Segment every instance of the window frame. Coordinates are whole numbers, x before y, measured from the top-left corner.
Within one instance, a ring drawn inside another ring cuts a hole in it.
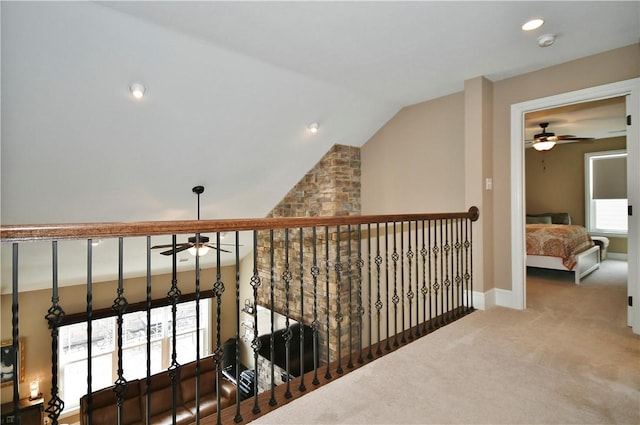
[[[599,157],[617,157],[621,156],[628,157],[627,149],[619,149],[615,150],[590,152],[585,153],[584,165],[585,187],[585,226],[589,234],[597,236],[618,237],[624,238],[628,237],[628,224],[626,231],[619,231],[612,229],[601,229],[596,227],[595,203],[597,200],[593,200],[593,170],[592,166],[593,160]],[[628,196],[625,200],[628,206]]]
[[[194,333],[200,338],[201,359],[213,353],[212,318],[213,308],[210,296],[199,300],[201,317],[199,329],[177,330],[176,337],[180,337]],[[150,310],[166,309],[161,313],[163,317],[162,334],[160,338],[152,336],[150,341],[152,345],[160,343],[161,348],[160,357],[160,371],[165,370],[169,367],[171,362],[173,333],[171,329],[172,325],[171,305],[161,304],[154,305]],[[59,395],[65,402],[65,408],[61,413],[61,417],[77,414],[80,408],[79,399],[74,402],[70,402],[69,398],[64,396],[65,374],[65,366],[81,362],[87,362],[86,354],[80,357],[65,355],[63,352],[65,344],[58,344],[58,373],[60,385]],[[101,314],[99,318],[92,319],[92,324],[99,320],[112,320],[111,329],[111,349],[95,351],[95,346],[92,351],[92,359],[111,355],[111,363],[112,367],[110,384],[105,387],[92,387],[93,392],[113,385],[117,377],[117,342],[116,338],[117,330],[116,316]],[[61,342],[65,337],[63,331],[64,327],[85,324],[83,333],[86,337],[86,327],[87,321],[74,320],[59,326]],[[145,362],[146,360],[146,336],[142,342],[127,343],[123,341],[123,351],[140,347],[145,347]],[[196,304],[196,300],[188,299],[178,303],[178,306],[190,303]],[[82,377],[83,396],[86,391],[86,378]],[[124,314],[126,315],[140,313],[141,310],[135,309]],[[136,377],[128,377],[124,376],[128,381],[144,378]],[[152,374],[160,373],[152,369]],[[146,378],[146,365],[144,374]],[[202,311],[204,306],[207,311]]]

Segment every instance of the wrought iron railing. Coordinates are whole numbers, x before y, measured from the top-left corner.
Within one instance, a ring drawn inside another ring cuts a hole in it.
[[[86,241],[86,309],[81,318],[87,322],[88,356],[86,398],[89,413],[83,422],[93,425],[92,402],[96,388],[92,381],[92,324],[95,319],[109,314],[116,317],[117,377],[113,383],[118,424],[123,423],[125,399],[128,388],[123,362],[123,315],[132,307],[126,296],[123,242],[129,238],[146,237],[146,301],[135,308],[147,311],[147,324],[151,323],[150,311],[157,303],[151,296],[154,276],[158,273],[152,266],[151,236],[171,235],[173,248],[177,246],[176,235],[189,234],[199,243],[203,234],[213,234],[215,242],[220,246],[222,234],[229,233],[235,235],[234,259],[226,265],[216,249],[216,281],[208,290],[200,286],[201,262],[195,257],[195,293],[183,295],[177,254],[172,255],[171,285],[164,302],[171,307],[172,323],[176,325],[176,307],[184,299],[195,300],[197,310],[207,297],[216,305],[212,326],[213,356],[200,359],[200,337],[197,338],[197,376],[201,361],[214,361],[217,378],[215,396],[220,407],[220,379],[234,380],[237,390],[235,403],[226,409],[218,408],[214,415],[201,415],[200,383],[196,383],[196,404],[193,423],[234,423],[247,422],[315,388],[463,316],[473,310],[472,223],[478,219],[478,210],[474,206],[466,212],[427,214],[163,222],[2,226],[2,244],[10,244],[11,266],[12,316],[11,335],[15,357],[20,336],[18,295],[25,285],[18,272],[23,260],[19,254],[24,244],[46,243],[51,245],[51,306],[29,306],[29,314],[43,314],[51,332],[51,394],[47,395],[46,413],[54,425],[58,423],[65,401],[60,397],[58,369],[59,328],[70,320],[64,309],[65,301],[60,295],[58,242],[70,239]],[[95,309],[92,240],[109,238],[118,240],[117,287],[110,312]],[[167,371],[171,379],[173,423],[177,423],[179,361],[176,354],[176,326],[172,325],[171,361]],[[223,362],[222,321],[233,321],[235,346],[232,373]],[[146,389],[151,388],[151,326],[146,327]],[[254,379],[250,394],[240,394],[242,368],[251,369]],[[230,290],[235,291],[233,311],[224,311],[221,297]],[[19,412],[18,377],[13,373],[13,411]],[[223,282],[221,269],[234,267],[235,282]],[[151,395],[146,391],[144,423],[153,423],[150,415]],[[251,248],[243,259],[240,255],[240,240]],[[196,328],[201,329],[200,316],[196,314]],[[284,353],[283,361],[278,364],[278,351]],[[245,309],[241,301],[245,293]]]

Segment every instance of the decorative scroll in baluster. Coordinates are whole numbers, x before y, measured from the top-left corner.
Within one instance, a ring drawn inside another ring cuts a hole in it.
[[[354,367],[352,357],[353,353],[352,334],[353,323],[352,318],[353,318],[352,307],[352,293],[353,289],[352,268],[352,262],[351,258],[352,254],[351,239],[351,227],[349,224],[347,227],[348,242],[347,249],[347,261],[348,283],[348,310],[347,315],[348,327],[348,331],[349,345],[348,343],[349,354],[347,368],[351,369]]]
[[[171,361],[168,372],[172,385],[172,413],[173,423],[176,423],[177,414],[178,394],[177,390],[178,376],[180,365],[177,359],[177,306],[181,296],[181,292],[177,285],[177,258],[176,245],[177,247],[176,235],[172,235],[172,244],[173,248],[172,261],[172,276],[171,287],[167,294],[167,298],[171,305],[172,329],[172,338]]]
[[[318,334],[320,326],[320,322],[318,320],[318,308],[317,289],[318,277],[320,273],[320,270],[317,264],[317,234],[316,227],[313,227],[312,232],[312,249],[313,255],[311,271],[313,282],[313,320],[312,324],[313,334],[313,348],[314,370],[314,375],[312,383],[316,386],[320,384],[318,377],[318,361],[319,357],[318,338]]]
[[[88,425],[92,424],[93,417],[93,412],[92,408],[93,404],[92,383],[92,368],[93,364],[92,353],[92,335],[93,313],[93,294],[92,267],[92,252],[93,244],[91,238],[87,242],[87,292],[86,296],[87,310],[87,379],[87,401],[88,421]]]
[[[326,277],[325,281],[326,317],[326,328],[327,336],[326,334],[327,350],[327,363],[325,375],[325,379],[331,379],[332,377],[330,370],[330,323],[330,293],[329,289],[330,281],[330,267],[329,246],[330,242],[329,237],[329,227],[325,225],[325,267]]]
[[[222,296],[225,290],[225,286],[221,277],[221,249],[216,249],[216,281],[213,287],[213,293],[216,299],[216,347],[213,354],[213,358],[215,362],[216,372],[216,400],[217,406],[221,406],[221,391],[222,369],[223,349],[221,339],[221,322],[222,314],[221,310],[222,300]],[[223,409],[217,409],[217,425],[221,425],[222,421],[221,414]],[[220,232],[216,232],[216,246],[220,246],[221,244]]]
[[[65,315],[65,313],[59,303],[58,282],[58,260],[57,241],[52,241],[52,272],[53,276],[52,287],[52,306],[48,309],[48,313],[45,317],[51,330],[52,366],[52,381],[51,398],[48,403],[48,407],[45,410],[54,425],[58,425],[58,419],[60,414],[64,408],[64,401],[59,397],[58,378],[58,349],[59,327]],[[14,328],[14,332],[17,332],[17,316]],[[17,258],[17,248],[14,247],[15,258]],[[18,344],[15,337],[14,345]],[[17,387],[14,383],[14,392]],[[14,291],[15,295],[19,292]],[[15,313],[17,315],[17,306]],[[17,353],[16,349],[13,353]],[[14,364],[18,364],[17,360]],[[14,399],[16,398],[14,393]]]
[[[304,320],[305,315],[304,312],[304,241],[303,228],[299,228],[299,263],[300,261],[299,269],[300,291],[300,322],[301,322],[299,343],[300,341],[300,372],[301,380],[298,389],[302,392],[306,391],[305,378],[305,361],[301,360],[305,358],[305,343]]]
[[[341,247],[341,238],[340,225],[337,226],[336,255],[336,262],[335,266],[337,285],[337,306],[335,318],[337,325],[337,352],[338,362],[336,371],[339,375],[343,373],[342,365],[341,344],[341,338],[342,334],[341,331],[343,316],[341,312],[341,276],[343,268],[340,255]]]
[[[147,322],[146,337],[146,353],[147,357],[146,362],[146,377],[145,381],[146,387],[144,404],[146,404],[145,415],[146,413],[145,424],[151,424],[151,354],[152,318],[151,314],[152,304],[152,291],[151,248],[151,237],[147,235],[146,264],[146,318]]]
[[[378,338],[376,354],[381,355],[382,354],[381,347],[381,311],[383,304],[381,300],[380,287],[381,283],[380,281],[381,267],[383,260],[380,251],[380,232],[379,223],[376,223],[376,255],[375,262],[376,266],[377,286],[377,297],[375,305],[377,312],[377,340]]]
[[[393,226],[393,250],[392,254],[393,268],[393,294],[392,298],[394,315],[393,314],[394,330],[394,339],[393,346],[395,347],[399,346],[398,337],[398,330],[397,326],[398,322],[398,304],[400,300],[398,295],[397,288],[397,265],[399,258],[396,246],[396,241],[397,237],[396,232],[396,224],[394,221]]]
[[[124,257],[123,250],[123,237],[119,238],[118,261],[118,280],[117,295],[112,306],[112,310],[116,313],[117,333],[117,377],[113,390],[116,396],[118,420],[118,424],[124,424],[124,397],[128,389],[128,383],[124,376],[123,365],[123,317],[127,310],[128,304],[126,297],[124,295],[124,284],[123,261]]]
[[[450,297],[452,294],[452,289],[451,280],[449,275],[451,262],[451,247],[449,238],[450,234],[450,220],[446,218],[445,223],[445,227],[444,231],[445,235],[444,254],[444,264],[445,274],[444,287],[443,292],[446,292],[446,312],[444,316],[446,322],[450,321],[451,308]]]
[[[362,232],[361,225],[358,223],[357,236],[357,243],[358,257],[357,261],[358,273],[358,297],[357,301],[358,329],[359,342],[358,349],[358,363],[360,364],[364,363],[363,354],[363,319],[365,312],[363,305],[362,293],[363,275],[362,270],[364,266],[364,261],[362,257]]]
[[[12,357],[13,373],[12,377],[13,391],[13,412],[16,412],[16,416],[19,424],[21,418],[19,406],[19,391],[18,371],[19,361],[18,357],[19,349],[19,288],[18,271],[19,245],[13,242],[12,247],[12,351],[13,359]]]
[[[275,318],[274,314],[275,306],[275,271],[274,248],[274,230],[270,228],[270,318],[271,322],[270,327],[270,370],[271,374],[270,391],[271,389],[269,405],[274,407],[277,403],[275,396],[275,369],[274,365],[275,361],[275,333],[274,324]]]
[[[253,306],[254,304],[253,314],[254,324],[253,337],[251,345],[254,355],[255,376],[253,385],[254,391],[254,405],[251,411],[255,414],[259,414],[261,410],[259,406],[258,397],[258,390],[257,379],[259,371],[258,354],[261,347],[261,341],[258,337],[258,316],[257,312],[258,298],[258,290],[261,284],[261,280],[258,271],[257,231],[253,230],[253,273],[250,282],[253,292]]]
[[[290,283],[292,279],[292,274],[290,270],[289,255],[289,228],[284,229],[285,235],[284,245],[285,247],[285,268],[282,277],[285,289],[285,328],[282,334],[285,345],[285,359],[286,381],[286,390],[284,395],[287,399],[293,397],[290,388],[291,375],[290,372],[290,345],[292,337],[292,332],[290,326]],[[272,362],[274,361],[275,357],[272,357]]]
[[[412,271],[412,263],[414,254],[412,249],[411,240],[411,220],[408,223],[408,247],[406,255],[407,259],[408,267],[408,271],[407,276],[409,280],[408,285],[408,290],[406,296],[408,301],[409,309],[408,318],[409,316],[409,339],[413,340],[414,338],[412,322],[413,302],[414,293],[411,285],[413,276]],[[416,306],[416,313],[417,311],[417,304]]]

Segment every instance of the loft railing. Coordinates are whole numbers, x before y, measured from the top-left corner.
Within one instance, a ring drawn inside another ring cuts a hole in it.
[[[234,235],[230,262],[219,248],[215,254],[215,282],[204,289],[201,284],[202,260],[196,255],[192,277],[185,278],[179,271],[177,254],[171,255],[171,284],[162,304],[171,307],[171,361],[166,370],[170,378],[172,395],[170,410],[173,423],[178,423],[178,380],[182,366],[177,357],[177,306],[186,299],[195,300],[196,310],[210,297],[215,310],[210,323],[202,323],[196,313],[196,330],[211,325],[212,357],[200,358],[201,336],[196,341],[196,401],[192,423],[214,424],[247,422],[313,389],[473,311],[472,223],[478,219],[478,209],[472,206],[467,212],[365,216],[122,223],[2,226],[3,253],[10,255],[12,364],[17,371],[20,325],[19,291],[29,290],[20,273],[30,262],[20,253],[32,244],[50,244],[51,306],[29,306],[28,315],[43,315],[49,327],[51,338],[51,379],[46,412],[53,424],[57,425],[65,405],[59,389],[59,330],[66,324],[86,320],[87,375],[85,398],[87,415],[81,418],[83,424],[102,424],[93,414],[94,394],[99,390],[93,382],[92,347],[98,338],[91,325],[107,314],[116,317],[115,336],[117,375],[112,386],[119,424],[124,423],[126,398],[129,387],[123,363],[123,315],[132,310],[146,311],[146,365],[145,380],[143,423],[153,424],[151,385],[151,309],[159,304],[153,299],[154,281],[162,272],[152,267],[157,251],[152,250],[151,237],[170,236],[175,249],[179,234],[195,235],[195,243],[200,243],[205,234],[214,234],[213,241],[220,249],[223,235]],[[86,310],[66,314],[59,268],[65,261],[57,243],[68,240],[84,240],[87,272],[81,287],[86,296]],[[95,308],[94,240],[117,240],[116,281],[111,308]],[[125,275],[125,240],[144,237],[146,300],[134,303],[127,299],[129,285]],[[221,406],[221,379],[229,379],[237,389],[234,405],[205,416],[201,412],[204,398],[199,377],[203,362],[213,362],[216,372],[215,395],[217,406]],[[232,342],[232,359],[225,358],[222,326],[231,321],[234,330],[227,342]],[[13,408],[19,422],[19,374],[13,373]],[[224,267],[233,267],[234,282],[223,281]],[[246,375],[252,379],[249,393],[241,384]],[[232,290],[234,302],[223,305],[223,297]],[[185,295],[185,285],[194,291]],[[241,246],[247,254],[241,258]]]

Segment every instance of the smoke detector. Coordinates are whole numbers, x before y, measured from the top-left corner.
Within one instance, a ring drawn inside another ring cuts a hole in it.
[[[555,43],[556,35],[554,34],[545,34],[538,37],[537,41],[539,46],[542,47],[546,47],[550,46]]]

